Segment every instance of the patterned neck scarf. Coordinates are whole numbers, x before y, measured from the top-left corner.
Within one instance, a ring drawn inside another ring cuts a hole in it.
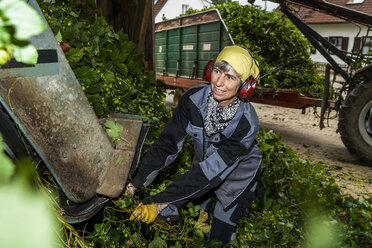
[[[237,98],[231,103],[227,106],[223,108],[221,108],[221,107],[217,101],[213,98],[213,95],[211,91],[208,96],[208,108],[204,126],[205,126],[206,133],[209,137],[212,135],[223,131],[235,115],[237,111],[240,104],[240,100]]]

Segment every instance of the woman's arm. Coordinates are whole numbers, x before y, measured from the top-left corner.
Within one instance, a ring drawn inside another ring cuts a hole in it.
[[[167,123],[156,141],[151,147],[141,161],[138,171],[132,183],[137,188],[148,186],[156,177],[161,169],[162,169],[174,161],[181,149],[185,138],[187,134],[185,130],[188,122],[187,97],[182,96],[178,105],[175,110],[171,119]]]
[[[163,191],[154,196],[149,197],[142,201],[146,204],[155,203],[165,203],[172,204],[178,207],[187,201],[194,198],[200,197],[214,188],[219,185],[222,181],[218,176],[226,170],[230,166],[235,163],[239,156],[248,150],[254,143],[258,129],[258,125],[251,125],[247,118],[243,117],[241,120],[232,136],[225,140],[220,146],[217,151],[199,164],[196,165],[186,173],[179,177],[173,182]]]

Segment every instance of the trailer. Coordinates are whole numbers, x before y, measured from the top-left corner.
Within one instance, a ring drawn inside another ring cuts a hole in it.
[[[305,108],[314,106],[321,107],[320,128],[324,128],[323,121],[326,109],[331,109],[339,111],[339,121],[338,128],[342,140],[348,151],[362,162],[372,166],[372,65],[369,65],[358,71],[352,76],[337,64],[330,54],[334,54],[344,61],[349,65],[353,61],[345,52],[338,49],[304,23],[290,10],[289,5],[294,3],[368,26],[372,27],[372,19],[371,15],[340,6],[321,0],[311,1],[297,0],[272,1],[279,3],[281,12],[287,16],[312,44],[330,63],[326,67],[326,74],[322,99],[301,96],[296,90],[281,89],[277,90],[266,88],[256,89],[255,93],[249,100],[253,102],[305,110]],[[208,44],[208,39],[213,36],[206,36],[207,40],[199,39],[194,39],[193,47],[198,48],[193,50],[187,43],[187,33],[181,32],[184,28],[195,29],[210,22],[203,16],[208,15],[213,11],[203,12],[155,24],[155,47],[156,79],[168,89],[175,89],[174,101],[176,105],[179,98],[184,91],[193,86],[207,82],[202,79],[202,72],[207,60],[215,58],[224,45],[235,43],[229,34],[227,28],[217,10],[214,10],[219,19],[213,20],[226,29],[220,34],[220,46],[210,54],[208,59],[198,54],[203,51],[204,44]],[[337,100],[330,100],[328,94],[330,85],[329,78],[331,68],[345,80]],[[184,48],[190,48],[187,54],[193,54],[192,60],[186,58]],[[164,38],[164,32],[171,33],[176,33],[176,38],[172,37]],[[172,53],[174,47],[178,47],[177,53]],[[188,18],[193,19],[195,22],[187,22]],[[229,43],[226,42],[226,37],[230,38]]]

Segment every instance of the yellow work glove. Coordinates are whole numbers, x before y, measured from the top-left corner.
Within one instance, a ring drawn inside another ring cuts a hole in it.
[[[141,203],[140,203],[133,212],[130,217],[130,221],[135,220],[141,221],[147,224],[149,224],[155,220],[157,216],[167,205],[168,204],[150,204],[144,205]]]
[[[128,184],[125,189],[124,195],[127,196],[133,196],[135,192],[136,188],[132,183],[128,183]]]
[[[132,214],[131,214],[130,218],[131,222],[132,220],[136,220],[144,222],[148,224],[154,221],[156,218],[158,214],[155,204],[153,204],[143,205],[141,202],[136,208]]]

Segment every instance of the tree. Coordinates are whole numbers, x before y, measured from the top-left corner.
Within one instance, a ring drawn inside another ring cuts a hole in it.
[[[212,2],[215,6],[216,5],[227,3],[230,3],[232,1],[230,0],[212,0]]]

